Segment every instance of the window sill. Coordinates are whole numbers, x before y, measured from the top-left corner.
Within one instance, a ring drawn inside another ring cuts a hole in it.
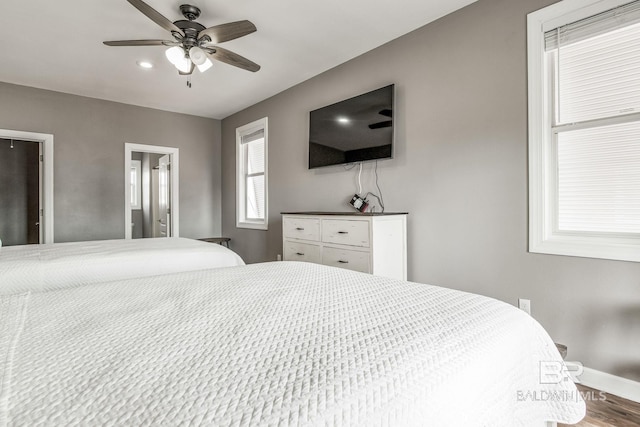
[[[584,257],[622,261],[640,262],[640,239],[636,238],[613,238],[578,236],[555,236],[542,240],[530,242],[529,252],[545,254]]]
[[[265,222],[237,222],[236,225],[237,228],[255,229],[258,230],[268,230],[268,224]]]

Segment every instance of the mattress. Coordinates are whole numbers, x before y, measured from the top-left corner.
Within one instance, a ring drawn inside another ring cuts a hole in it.
[[[95,241],[0,247],[0,293],[11,293],[22,290],[33,290],[64,286],[68,286],[178,272],[221,267],[244,265],[243,260],[234,252],[220,245],[184,238],[152,238],[146,239]]]
[[[584,416],[585,406],[571,381],[540,383],[540,362],[562,363],[551,339],[538,323],[523,312],[497,300],[443,288],[380,277],[309,263],[278,262],[189,272],[36,291],[0,296],[0,359],[6,361],[0,370],[0,424],[17,425],[330,425],[531,426],[547,420],[574,423]]]

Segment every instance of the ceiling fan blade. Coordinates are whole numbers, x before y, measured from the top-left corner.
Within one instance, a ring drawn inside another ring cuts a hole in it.
[[[200,39],[205,36],[208,36],[213,44],[225,42],[247,35],[256,31],[256,28],[254,24],[247,20],[243,20],[219,25],[204,29],[199,33],[198,38]]]
[[[384,109],[380,111],[379,112],[378,114],[391,118],[392,116],[392,110],[390,109]]]
[[[371,129],[377,129],[390,127],[392,126],[392,122],[390,119],[389,121],[385,121],[374,123],[367,126]]]
[[[195,64],[192,62],[191,63],[190,71],[186,72],[179,71],[179,75],[191,75],[193,72],[195,68]]]
[[[180,44],[174,41],[160,40],[119,40],[117,41],[104,41],[103,43],[108,46],[172,46]]]
[[[161,27],[170,32],[176,32],[179,34],[183,35],[182,30],[178,27],[171,21],[158,12],[150,6],[141,0],[127,0],[128,2],[149,18]]]
[[[210,58],[219,61],[253,72],[260,70],[260,66],[257,64],[235,53],[225,49],[215,46],[210,49],[205,51]]]

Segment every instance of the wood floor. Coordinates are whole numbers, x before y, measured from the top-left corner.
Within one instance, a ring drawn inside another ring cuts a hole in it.
[[[605,393],[606,399],[598,402],[599,391],[581,385],[577,385],[583,395],[590,397],[593,396],[597,399],[592,400],[586,399],[587,414],[583,420],[575,426],[581,427],[636,427],[640,426],[640,403],[634,402],[611,394]],[[558,424],[558,426],[566,426],[563,424]]]

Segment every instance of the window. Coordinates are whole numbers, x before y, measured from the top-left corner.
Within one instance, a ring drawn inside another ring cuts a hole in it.
[[[130,193],[131,201],[130,205],[132,210],[137,210],[142,209],[142,194],[141,171],[141,160],[131,160],[130,181],[131,190]]]
[[[267,168],[267,117],[241,127],[236,129],[237,180],[236,184],[237,194],[236,225],[241,228],[268,229]]]
[[[528,15],[529,107],[529,200],[530,218],[529,231],[531,252],[636,261],[640,261],[640,1],[604,0],[565,0]]]

